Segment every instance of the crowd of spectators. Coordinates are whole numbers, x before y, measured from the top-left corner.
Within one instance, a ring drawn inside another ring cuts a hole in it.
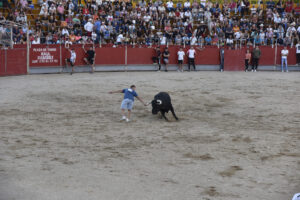
[[[137,45],[163,45],[167,44],[186,45],[225,45],[231,48],[237,45],[272,45],[276,42],[280,45],[289,45],[296,44],[300,37],[300,8],[299,3],[295,5],[291,0],[285,2],[269,0],[264,4],[260,1],[255,5],[251,5],[248,0],[237,0],[225,1],[221,4],[205,0],[189,2],[180,0],[175,3],[171,0],[165,2],[161,0],[153,1],[141,1],[136,3],[128,2],[94,0],[81,2],[77,0],[39,0],[39,5],[32,6],[31,1],[27,0],[16,0],[10,3],[6,3],[7,11],[5,16],[0,11],[0,21],[13,21],[23,25],[17,25],[13,27],[13,40],[15,44],[27,42],[26,35],[28,31],[31,44],[66,44],[95,43],[120,45],[124,44]],[[1,23],[0,34],[10,30]],[[39,9],[39,14],[34,14],[33,9]]]

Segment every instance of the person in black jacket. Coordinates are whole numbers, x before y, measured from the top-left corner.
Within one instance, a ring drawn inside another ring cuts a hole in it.
[[[89,50],[85,50],[84,45],[82,46],[84,47],[82,47],[84,51],[87,55],[88,56],[84,58],[84,60],[86,63],[86,64],[91,66],[91,71],[93,74],[94,70],[95,56],[96,56],[95,49],[94,45],[89,48]]]
[[[223,72],[224,70],[224,56],[225,50],[224,52],[224,48],[223,45],[220,49],[220,72]]]

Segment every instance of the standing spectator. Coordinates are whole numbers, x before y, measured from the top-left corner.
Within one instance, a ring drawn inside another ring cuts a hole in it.
[[[249,50],[250,49],[247,49],[245,57],[245,71],[246,73],[248,71],[248,67],[251,59],[251,54]]]
[[[93,25],[91,17],[86,24],[84,26],[85,31],[86,31],[88,36],[90,37],[93,30],[94,25]]]
[[[64,19],[63,15],[64,17],[64,7],[61,2],[60,4],[59,2],[59,6],[57,8],[57,12],[60,20],[63,21]]]
[[[70,53],[70,58],[66,59],[65,61],[66,65],[65,68],[69,67],[68,66],[68,64],[69,62],[72,68],[71,73],[70,72],[71,76],[74,72],[74,68],[76,60],[76,53],[74,49],[68,49],[68,50]],[[63,69],[63,67],[61,71],[62,73]]]
[[[163,59],[165,66],[165,72],[169,71],[168,70],[167,66],[169,62],[169,58],[170,54],[168,50],[168,47],[166,47],[163,53]]]
[[[281,68],[282,72],[284,72],[283,65],[285,65],[286,72],[288,72],[287,59],[287,55],[288,57],[289,52],[286,46],[285,46],[283,50],[281,50]]]
[[[185,54],[181,46],[180,49],[177,53],[178,57],[178,70],[176,71],[181,72],[183,72],[183,67],[182,67],[184,59]]]
[[[220,72],[223,72],[224,70],[224,58],[225,56],[224,55],[225,51],[223,45],[220,49]]]
[[[156,71],[160,72],[161,66],[161,54],[160,47],[157,47],[156,49],[156,53],[155,51],[156,55],[155,59],[158,65],[158,70]]]
[[[300,65],[300,40],[298,40],[298,43],[296,45],[296,52],[297,64]]]
[[[256,72],[259,64],[259,60],[261,56],[261,51],[257,45],[254,50],[252,52],[252,63],[253,61],[252,66],[252,72]]]
[[[193,46],[191,46],[191,48],[187,51],[188,59],[188,68],[190,72],[191,70],[190,65],[192,65],[194,69],[194,71],[196,71],[195,62],[195,58],[196,52]]]

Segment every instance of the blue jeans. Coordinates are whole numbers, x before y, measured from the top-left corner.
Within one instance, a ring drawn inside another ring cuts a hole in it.
[[[122,101],[121,108],[122,109],[132,110],[133,105],[133,101],[130,99],[125,99]]]
[[[284,71],[283,66],[285,63],[285,70],[288,71],[287,60],[287,58],[281,58],[281,70]]]

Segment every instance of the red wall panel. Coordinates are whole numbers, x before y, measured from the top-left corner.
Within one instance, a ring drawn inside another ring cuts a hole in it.
[[[6,75],[5,74],[5,50],[0,50],[0,76]]]
[[[200,50],[196,48],[196,51],[197,55],[195,61],[196,64],[201,65],[219,65],[220,63],[219,49],[216,47],[212,47],[208,46],[201,50]]]
[[[243,71],[245,68],[244,64],[245,56],[245,49],[241,49],[237,50],[225,50],[224,54],[224,70],[229,71]]]
[[[153,64],[152,58],[155,54],[155,49],[151,48],[127,48],[127,64]]]
[[[96,51],[96,56],[95,63],[98,65],[124,65],[125,63],[125,48],[115,48],[109,47],[111,48],[97,48]]]
[[[275,46],[274,48],[267,46],[262,46],[258,48],[261,50],[261,57],[259,61],[259,65],[274,65],[275,61]]]
[[[0,50],[0,74],[1,76],[8,75],[19,75],[26,74],[27,72],[27,53],[26,49],[9,49],[5,50]]]
[[[27,74],[27,50],[25,49],[9,49],[11,50],[7,50],[7,58],[6,56],[7,62],[6,75],[16,75]],[[16,56],[17,54],[17,58],[16,60]]]

